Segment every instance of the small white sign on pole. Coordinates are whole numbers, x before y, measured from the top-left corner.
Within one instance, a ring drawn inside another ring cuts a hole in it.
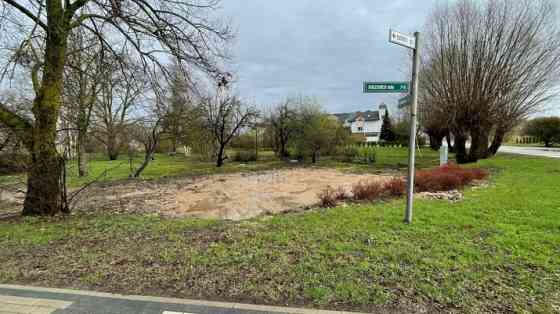
[[[415,49],[415,46],[416,42],[415,37],[402,33],[392,30],[390,30],[389,41],[392,43],[406,47],[411,49]]]
[[[440,148],[440,165],[444,165],[448,164],[448,156],[449,148],[447,144],[447,143],[443,142]]]

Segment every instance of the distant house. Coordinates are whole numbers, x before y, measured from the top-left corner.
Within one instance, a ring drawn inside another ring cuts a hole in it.
[[[369,110],[364,112],[340,113],[333,114],[344,126],[350,129],[352,135],[357,136],[367,142],[378,142],[381,130],[383,117],[386,113],[387,109],[386,105],[382,103],[376,111]]]

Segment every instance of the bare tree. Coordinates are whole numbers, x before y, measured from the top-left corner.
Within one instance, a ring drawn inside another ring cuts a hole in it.
[[[295,133],[295,129],[294,125],[296,117],[296,111],[294,107],[293,99],[288,98],[274,108],[268,120],[268,124],[271,126],[273,135],[274,147],[277,154],[280,158],[287,158],[289,155],[288,150],[288,146]]]
[[[250,106],[246,106],[236,97],[229,95],[223,85],[215,96],[206,97],[201,103],[203,115],[205,120],[205,127],[211,131],[212,141],[216,147],[215,150],[216,166],[221,167],[227,158],[225,155],[225,149],[235,135],[244,127],[249,127],[251,123],[258,115],[258,111],[254,108]]]
[[[114,63],[104,63],[105,67],[109,68],[109,71],[104,71],[101,79],[99,95],[94,109],[95,119],[95,136],[105,146],[108,158],[111,160],[117,160],[120,152],[125,141],[123,137],[126,127],[131,123],[129,116],[133,108],[144,92],[147,86],[147,81],[141,78],[141,70],[136,66],[130,62],[126,64],[124,72],[118,70],[118,64]]]
[[[128,128],[132,133],[131,137],[142,144],[144,151],[144,158],[138,169],[137,167],[130,176],[133,178],[138,178],[154,158],[154,156],[164,130],[161,123],[165,115],[157,109],[136,121]]]
[[[76,153],[78,161],[78,175],[81,177],[88,175],[88,158],[86,150],[94,106],[98,100],[102,80],[111,69],[106,67],[105,54],[105,47],[98,42],[96,38],[87,36],[80,32],[76,31],[70,34],[71,40],[72,54],[69,55],[65,72],[65,80],[63,100],[64,107],[62,111],[63,119],[69,122],[76,136]]]
[[[0,104],[0,122],[11,128],[26,147],[31,156],[23,215],[55,214],[65,209],[62,184],[63,165],[56,147],[57,124],[62,103],[63,79],[69,50],[68,41],[70,33],[76,29],[93,33],[96,38],[108,47],[129,46],[133,49],[135,57],[140,59],[145,69],[149,69],[151,64],[159,64],[163,54],[172,54],[182,62],[186,62],[211,73],[217,73],[215,58],[221,56],[218,44],[229,38],[229,29],[218,23],[212,22],[208,12],[218,5],[218,0],[187,1],[183,0],[39,0],[2,0],[0,4],[4,23],[13,23],[13,28],[26,33],[20,36],[22,48],[34,40],[41,43],[37,49],[41,61],[32,68],[31,75],[36,95],[33,104],[33,120],[11,111],[5,104]],[[22,61],[26,54],[17,53],[13,60]],[[109,49],[113,52],[119,49]]]
[[[560,39],[552,2],[545,0],[523,0],[519,1],[493,0],[481,2],[473,0],[462,0],[450,5],[445,4],[436,8],[429,22],[423,66],[420,101],[427,115],[434,111],[442,126],[447,126],[453,135],[458,162],[472,162],[496,153],[505,136],[518,122],[537,110],[558,92],[555,87],[560,71]],[[470,139],[470,149],[466,144]]]
[[[167,90],[167,102],[165,118],[162,122],[165,132],[171,142],[171,153],[175,154],[177,151],[177,146],[180,141],[184,140],[185,134],[189,128],[190,116],[193,112],[193,98],[192,87],[187,77],[185,77],[184,72],[180,67],[180,64],[174,63],[171,68],[171,78]]]

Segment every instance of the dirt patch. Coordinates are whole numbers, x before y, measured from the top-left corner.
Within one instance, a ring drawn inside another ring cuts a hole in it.
[[[250,218],[262,214],[274,214],[314,205],[319,201],[317,194],[329,185],[335,187],[341,186],[349,191],[353,184],[363,180],[384,180],[388,177],[372,175],[346,173],[330,169],[293,169],[289,170],[268,171],[256,174],[238,174],[213,176],[195,183],[185,189],[179,190],[176,196],[177,207],[172,211],[171,215],[185,215],[212,218],[238,220]]]
[[[335,187],[341,186],[349,191],[354,183],[364,180],[387,180],[389,176],[347,173],[331,169],[301,168],[303,169],[289,169],[249,173],[223,174],[197,178],[181,179],[163,183],[143,182],[135,182],[103,187],[92,187],[79,197],[79,201],[75,204],[78,209],[112,211],[122,213],[156,213],[172,217],[192,217],[235,220],[247,219],[263,214],[273,214],[302,209],[314,205],[319,201],[317,194],[329,185]]]
[[[263,214],[273,214],[296,210],[300,210],[318,203],[318,193],[328,186],[341,187],[350,192],[352,184],[365,180],[388,180],[390,176],[348,173],[332,169],[306,168],[299,168],[247,173],[221,174],[204,177],[179,179],[163,182],[134,181],[116,184],[91,186],[77,196],[72,204],[76,210],[124,213],[155,213],[171,217],[192,217],[233,220],[243,220]],[[13,208],[20,206],[23,200],[23,194],[12,191],[2,191],[1,201]],[[70,191],[70,195],[76,191]]]

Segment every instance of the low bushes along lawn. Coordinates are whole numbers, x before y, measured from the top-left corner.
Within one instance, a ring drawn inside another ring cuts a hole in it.
[[[488,176],[488,171],[480,168],[465,168],[452,163],[446,165],[426,170],[417,171],[415,178],[415,192],[431,192],[448,191],[461,188],[472,183],[473,181],[486,179]],[[405,194],[406,190],[406,183],[404,179],[399,177],[395,177],[386,182],[372,181],[360,182],[352,186],[352,200],[357,201],[371,201],[383,198],[394,197],[399,197]],[[328,187],[318,195],[319,199],[319,206],[324,207],[335,207],[338,201],[344,200],[349,198],[340,186],[336,189]]]

